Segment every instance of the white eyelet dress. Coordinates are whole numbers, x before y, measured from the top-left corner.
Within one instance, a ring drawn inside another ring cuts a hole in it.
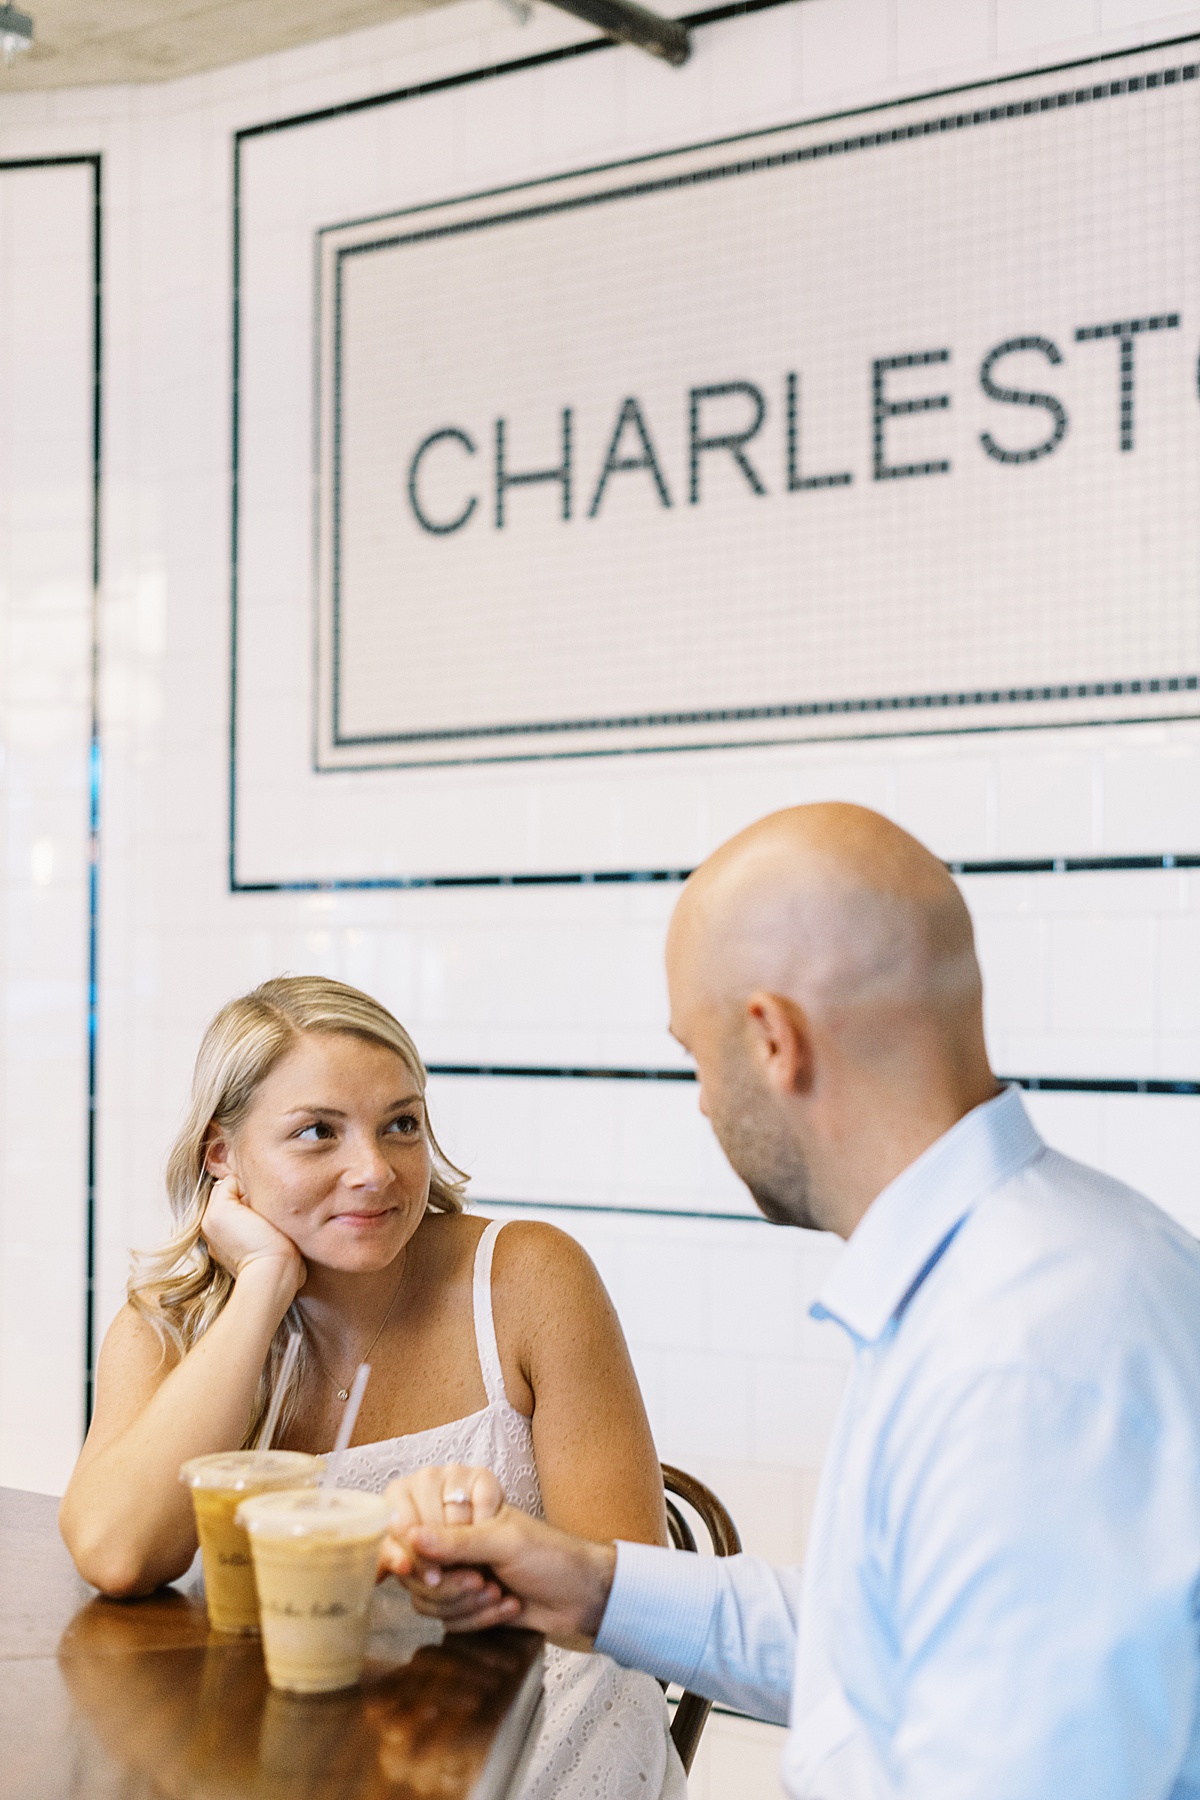
[[[687,1800],[687,1781],[669,1734],[669,1713],[660,1687],[650,1676],[621,1668],[606,1656],[570,1652],[547,1645],[544,1722],[521,1792],[521,1800],[678,1800]],[[511,1504],[536,1517],[545,1517],[529,1420],[508,1403],[496,1338],[491,1293],[491,1270],[495,1242],[505,1220],[489,1223],[476,1248],[473,1285],[475,1335],[488,1405],[474,1414],[425,1431],[348,1450],[340,1485],[381,1493],[390,1481],[425,1467],[455,1463],[492,1469]]]

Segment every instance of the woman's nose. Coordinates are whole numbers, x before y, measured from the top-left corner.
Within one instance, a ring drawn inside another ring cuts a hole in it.
[[[394,1177],[393,1169],[373,1138],[352,1142],[345,1177],[349,1185],[374,1190],[386,1187]]]

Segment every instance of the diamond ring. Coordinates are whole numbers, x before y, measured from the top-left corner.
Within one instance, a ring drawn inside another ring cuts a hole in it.
[[[443,1493],[443,1505],[465,1506],[470,1504],[470,1497],[462,1488],[456,1488]]]

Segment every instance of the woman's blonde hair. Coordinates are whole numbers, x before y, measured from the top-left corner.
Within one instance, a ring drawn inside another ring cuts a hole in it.
[[[180,1355],[186,1354],[220,1314],[233,1287],[233,1278],[214,1260],[200,1230],[215,1177],[205,1166],[214,1125],[223,1135],[237,1132],[262,1081],[304,1033],[349,1034],[386,1047],[401,1058],[424,1095],[427,1073],[410,1035],[382,1005],[356,988],[320,976],[287,976],[267,981],[248,994],[227,1003],[207,1027],[198,1052],[187,1114],[167,1162],[166,1185],[176,1233],[157,1251],[137,1254],[128,1286],[129,1302]],[[256,1443],[290,1335],[300,1334],[300,1350],[284,1403],[281,1430],[293,1412],[312,1350],[302,1314],[294,1301],[271,1342],[244,1441],[248,1447]],[[442,1212],[461,1211],[467,1178],[442,1152],[426,1114],[426,1131],[433,1159],[427,1208]]]

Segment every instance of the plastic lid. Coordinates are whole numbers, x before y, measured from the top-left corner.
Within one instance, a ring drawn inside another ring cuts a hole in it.
[[[309,1488],[301,1490],[261,1494],[245,1501],[238,1509],[236,1519],[251,1535],[279,1538],[314,1536],[356,1538],[382,1534],[392,1512],[384,1496],[354,1490]]]
[[[264,1451],[245,1450],[216,1453],[192,1459],[181,1466],[180,1481],[192,1488],[221,1489],[227,1491],[260,1490],[265,1487],[310,1487],[318,1478],[324,1466],[324,1458],[303,1453],[277,1450]]]

